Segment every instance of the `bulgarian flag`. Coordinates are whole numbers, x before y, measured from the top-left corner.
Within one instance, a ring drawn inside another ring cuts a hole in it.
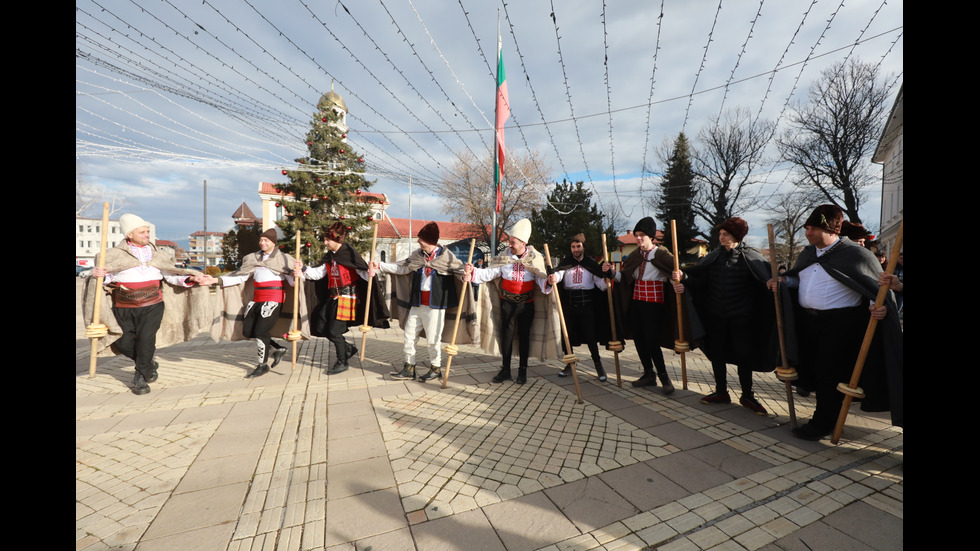
[[[497,155],[494,173],[496,194],[496,213],[500,212],[502,199],[501,184],[504,171],[505,156],[504,125],[510,114],[508,96],[502,51],[502,40],[498,30],[498,55],[496,97],[496,116],[495,127]]]

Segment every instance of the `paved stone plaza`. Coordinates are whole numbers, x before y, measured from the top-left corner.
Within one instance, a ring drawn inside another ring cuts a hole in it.
[[[129,392],[134,368],[124,357],[100,358],[95,378],[88,377],[89,348],[78,307],[76,317],[76,549],[81,550],[483,550],[891,550],[903,547],[903,434],[881,414],[866,414],[853,406],[840,444],[803,441],[792,437],[785,386],[770,373],[755,375],[757,397],[770,413],[761,417],[737,404],[737,377],[731,367],[735,404],[709,407],[697,401],[712,389],[710,366],[698,350],[683,355],[688,390],[682,389],[681,355],[665,353],[677,392],[665,397],[659,387],[635,388],[628,383],[639,376],[640,365],[630,347],[619,356],[623,387],[617,386],[612,352],[601,352],[610,380],[598,382],[590,360],[579,363],[580,404],[572,378],[558,378],[561,362],[532,362],[527,384],[491,383],[500,361],[466,345],[453,360],[447,389],[438,382],[396,381],[389,374],[402,366],[400,329],[369,331],[363,361],[354,358],[349,372],[327,376],[333,353],[325,338],[299,342],[294,370],[289,353],[273,371],[256,379],[243,378],[254,366],[254,342],[214,342],[206,335],[159,351],[160,375],[147,396]],[[794,397],[797,419],[804,423],[812,409],[812,398]],[[360,342],[360,331],[347,336]]]

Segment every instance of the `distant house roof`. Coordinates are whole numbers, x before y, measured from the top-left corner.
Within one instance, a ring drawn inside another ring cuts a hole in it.
[[[421,228],[432,220],[427,220],[386,217],[379,223],[378,232],[378,237],[395,239],[404,237],[415,238]],[[456,222],[435,221],[440,230],[440,240],[450,240],[455,241],[479,237],[478,232],[472,224]],[[408,229],[411,222],[411,231]]]
[[[233,214],[232,218],[236,220],[257,220],[254,214],[244,201]]]
[[[175,242],[167,240],[159,240],[159,238],[156,242],[157,247],[158,246],[164,246],[168,247],[177,248],[177,244]]]
[[[211,231],[207,232],[208,237],[209,236],[223,236],[226,234],[223,232],[210,232]],[[204,231],[197,231],[192,233],[191,232],[190,236],[195,237],[199,237],[204,235]]]

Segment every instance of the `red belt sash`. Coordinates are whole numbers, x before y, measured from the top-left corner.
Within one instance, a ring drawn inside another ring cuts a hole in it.
[[[635,282],[633,295],[632,299],[645,302],[664,303],[664,282],[660,281],[651,281],[639,280]]]
[[[277,281],[255,282],[254,287],[253,301],[258,302],[275,302],[280,303],[284,302],[284,290],[282,280]]]
[[[114,306],[118,308],[136,308],[148,306],[159,303],[163,301],[161,284],[160,280],[152,280],[141,282],[120,282],[113,293],[114,299]]]

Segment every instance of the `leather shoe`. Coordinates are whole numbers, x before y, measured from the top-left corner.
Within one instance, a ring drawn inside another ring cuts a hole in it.
[[[150,377],[146,379],[146,383],[151,383],[155,382],[158,378],[158,373],[157,373],[159,365],[155,359],[153,362],[153,368]]]
[[[492,378],[493,383],[500,383],[506,380],[511,380],[511,370],[508,368],[502,368],[497,375]]]
[[[288,349],[284,347],[280,348],[274,349],[272,354],[273,358],[270,368],[274,368],[280,362],[282,358],[285,354]]]
[[[141,374],[137,372],[134,377],[134,387],[132,388],[132,392],[137,395],[143,395],[150,392],[150,389],[146,382],[144,378]]]
[[[327,370],[327,374],[336,374],[341,373],[349,369],[349,365],[346,362],[342,363],[338,361],[338,362],[334,364],[331,368]]]
[[[632,386],[636,387],[653,386],[657,386],[656,374],[651,373],[646,373],[638,379],[632,382]]]
[[[792,430],[793,434],[799,438],[810,441],[817,441],[824,437],[829,435],[832,433],[832,429],[822,429],[811,422]]]
[[[404,380],[402,379],[414,380],[416,376],[416,365],[405,362],[403,365],[403,369],[399,372],[394,372],[390,373],[391,379]]]
[[[423,383],[429,380],[442,378],[441,370],[439,366],[434,367],[430,367],[430,370],[426,374],[418,376],[418,380]]]
[[[259,364],[251,373],[246,376],[246,378],[251,378],[260,376],[265,374],[269,372],[270,367],[266,364]]]
[[[345,360],[345,362],[356,355],[357,355],[358,351],[358,349],[353,344],[349,344],[346,348],[347,348],[347,356]]]
[[[663,391],[665,395],[669,395],[673,393],[675,389],[666,373],[658,374],[663,387]]]
[[[525,384],[527,380],[526,376],[527,368],[519,368],[517,377],[514,382],[519,385]]]
[[[563,370],[558,373],[559,378],[560,377],[567,377],[571,375],[571,366],[566,364]]]

